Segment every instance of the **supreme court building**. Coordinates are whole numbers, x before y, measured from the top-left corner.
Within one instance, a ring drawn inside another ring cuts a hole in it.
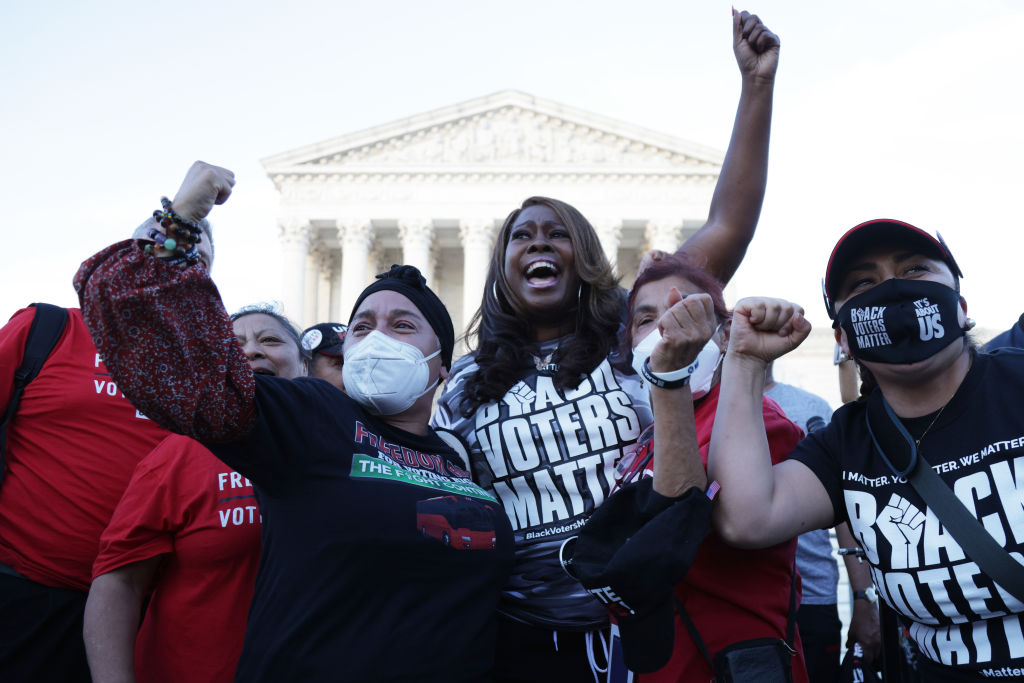
[[[720,151],[516,91],[508,90],[263,158],[262,163],[280,195],[278,214],[284,278],[283,302],[286,314],[303,326],[324,321],[346,321],[357,295],[375,276],[397,262],[416,265],[448,307],[459,335],[481,302],[486,271],[496,234],[507,215],[529,196],[544,195],[564,200],[580,209],[596,228],[606,253],[629,287],[643,252],[655,248],[671,251],[704,223],[724,155]]]

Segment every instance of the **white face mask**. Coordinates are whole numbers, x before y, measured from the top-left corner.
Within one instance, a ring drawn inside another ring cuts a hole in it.
[[[635,346],[632,351],[632,366],[636,373],[642,377],[642,367],[651,355],[657,343],[661,341],[662,336],[657,326],[655,326],[652,331]]]
[[[398,340],[374,329],[360,341],[346,350],[342,369],[345,392],[364,407],[379,415],[395,415],[408,409],[422,396],[437,386],[437,381],[428,384],[430,372],[427,361],[440,354],[440,349],[426,357],[413,345]]]
[[[710,391],[715,373],[721,360],[722,354],[714,338],[721,326],[719,325],[712,336],[699,353],[696,359],[698,366],[691,376],[689,385],[694,400],[701,398]],[[662,337],[659,329],[655,327],[633,350],[632,366],[638,375],[642,375],[641,369]]]

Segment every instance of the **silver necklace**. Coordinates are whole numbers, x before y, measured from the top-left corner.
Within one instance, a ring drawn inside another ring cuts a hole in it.
[[[915,439],[915,447],[920,448],[920,444],[923,439],[936,423],[946,407],[952,399],[949,400],[942,406],[928,426],[921,435],[921,436]]]

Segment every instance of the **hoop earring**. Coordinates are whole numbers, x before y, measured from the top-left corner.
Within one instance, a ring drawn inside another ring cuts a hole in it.
[[[584,307],[582,301],[582,291],[583,281],[578,285],[577,300],[577,311],[575,323],[575,331],[578,332],[582,326],[584,315]]]
[[[500,305],[500,300],[498,295],[498,291],[496,285],[496,281],[492,282],[492,294],[496,302]]]

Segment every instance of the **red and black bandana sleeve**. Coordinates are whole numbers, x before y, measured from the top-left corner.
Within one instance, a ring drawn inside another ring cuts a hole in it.
[[[74,278],[83,316],[110,375],[122,392],[142,413],[167,429],[211,444],[241,439],[252,429],[257,417],[254,376],[237,342],[218,291],[202,263],[180,269],[144,252],[139,240],[126,240],[100,251],[82,264]]]

